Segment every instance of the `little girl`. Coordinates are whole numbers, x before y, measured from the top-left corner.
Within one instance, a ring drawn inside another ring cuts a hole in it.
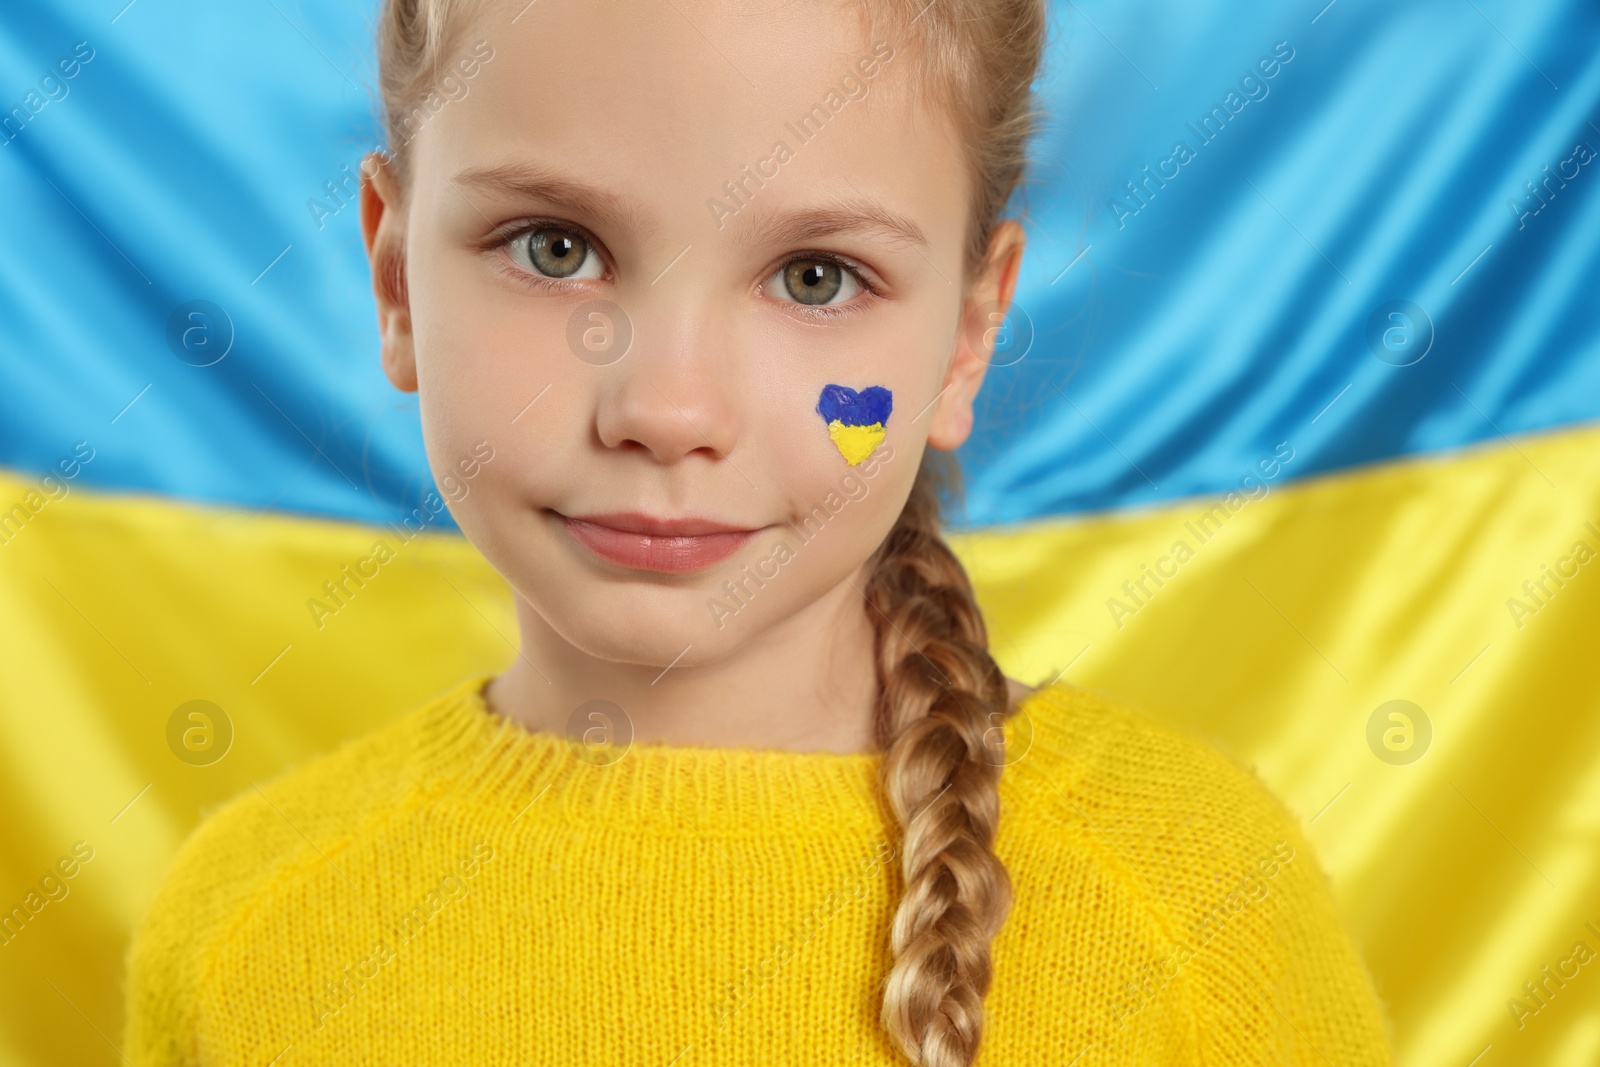
[[[1024,233],[1002,213],[1021,176],[1045,16],[1042,0],[745,0],[390,0],[381,13],[378,56],[390,146],[365,163],[361,207],[387,378],[419,399],[434,479],[472,479],[451,512],[515,593],[522,648],[505,672],[468,678],[382,729],[235,799],[191,835],[139,929],[130,952],[126,1059],[144,1065],[916,1065],[1389,1064],[1383,1011],[1299,825],[1251,772],[1203,742],[1067,681],[1026,687],[996,666],[966,574],[939,534],[940,493],[960,486],[943,462],[968,437],[997,322],[1012,298]]]

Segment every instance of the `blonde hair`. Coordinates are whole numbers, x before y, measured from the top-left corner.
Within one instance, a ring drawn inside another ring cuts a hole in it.
[[[983,1004],[993,973],[990,945],[1012,905],[1011,878],[993,850],[999,819],[998,785],[1004,760],[996,727],[1012,711],[1005,677],[988,650],[986,628],[966,572],[941,535],[941,497],[960,494],[960,469],[952,454],[927,450],[899,519],[871,559],[864,597],[874,626],[879,695],[876,726],[883,792],[897,824],[904,889],[889,932],[893,963],[884,981],[881,1019],[896,1047],[916,1067],[970,1067],[977,1054],[983,1032]],[[1031,88],[1043,46],[1046,0],[862,0],[861,12],[870,34],[883,22],[894,43],[907,42],[921,62],[909,65],[912,92],[922,93],[953,118],[964,150],[970,207],[963,257],[963,292],[976,281],[1001,213],[1024,175],[1027,143],[1037,117]],[[379,86],[395,181],[404,190],[408,167],[402,132],[456,42],[450,28],[484,0],[386,0],[378,28]],[[390,249],[379,266],[404,298],[404,268]]]

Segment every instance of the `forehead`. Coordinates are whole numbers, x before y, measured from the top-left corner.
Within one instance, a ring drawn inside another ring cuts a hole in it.
[[[708,200],[722,198],[751,171],[764,175],[757,200],[798,202],[863,193],[894,198],[900,211],[931,217],[965,208],[959,147],[950,115],[911,91],[908,67],[916,61],[916,44],[886,24],[871,32],[853,0],[752,0],[736,4],[713,0],[585,0],[581,2],[494,0],[451,34],[454,54],[441,57],[442,74],[476,46],[493,48],[493,55],[420,131],[411,147],[418,174],[453,175],[467,168],[532,161],[580,176],[658,212],[711,222]]]

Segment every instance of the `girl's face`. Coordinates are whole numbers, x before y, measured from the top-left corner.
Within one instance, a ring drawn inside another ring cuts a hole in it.
[[[1005,223],[990,248],[995,270],[965,290],[961,259],[970,191],[952,121],[909,97],[904,76],[916,53],[907,39],[868,39],[850,6],[824,3],[535,3],[490,3],[461,34],[431,104],[413,116],[407,190],[381,165],[364,192],[364,229],[377,266],[385,245],[404,252],[405,286],[397,292],[375,272],[386,373],[399,389],[419,389],[425,445],[434,476],[470,485],[450,506],[462,529],[547,626],[581,652],[610,661],[686,666],[713,661],[806,612],[863,586],[863,563],[895,523],[926,447],[953,449],[966,438],[994,327],[1009,296],[1022,246],[1020,226]],[[755,532],[642,547],[638,539],[563,519],[623,514]],[[874,458],[851,464],[874,446],[870,401],[891,405]]]

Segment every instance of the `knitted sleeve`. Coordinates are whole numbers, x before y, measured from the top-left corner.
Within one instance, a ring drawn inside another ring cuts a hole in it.
[[[1297,820],[1251,771],[1220,756],[1214,798],[1217,821],[1197,820],[1200,833],[1214,833],[1222,846],[1208,877],[1171,894],[1167,903],[1191,931],[1199,1036],[1206,1063],[1264,1062],[1290,1064],[1390,1065],[1393,1061],[1390,1039],[1376,992],[1334,898],[1328,878]]]
[[[133,935],[125,962],[126,974],[124,1056],[135,1067],[195,1067],[199,1062],[195,1012],[197,984],[206,950],[242,900],[248,897],[263,869],[258,859],[267,804],[253,791],[240,796],[202,822],[182,845]]]
[[[348,741],[259,786],[246,789],[202,821],[181,846],[132,937],[126,959],[124,1054],[134,1067],[186,1067],[199,1064],[201,983],[212,947],[226,937],[278,871],[314,850],[325,852],[402,804],[416,790],[411,760],[429,705],[425,704],[376,731]]]
[[[1165,925],[1170,951],[1157,967],[1160,982],[1182,983],[1194,1014],[1195,1040],[1202,1064],[1389,1067],[1393,1063],[1392,1040],[1382,1005],[1316,855],[1298,821],[1251,769],[1210,743],[1132,709],[1101,702],[1099,711],[1109,722],[1094,772],[1085,778],[1086,802],[1103,813],[1103,828]]]

